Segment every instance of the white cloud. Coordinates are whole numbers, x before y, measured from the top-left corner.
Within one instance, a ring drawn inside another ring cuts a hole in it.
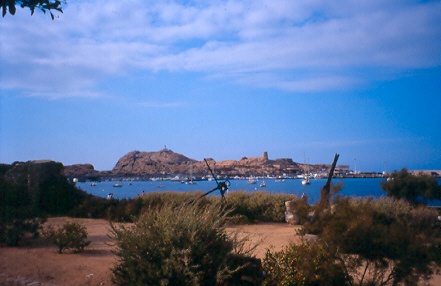
[[[177,71],[195,71],[240,83],[294,91],[311,91],[352,87],[381,74],[382,70],[398,72],[405,70],[439,66],[441,62],[441,2],[422,3],[405,1],[370,1],[369,5],[355,1],[199,1],[184,4],[172,1],[112,1],[97,0],[69,2],[60,17],[52,22],[48,16],[36,13],[32,18],[27,10],[20,11],[14,16],[7,15],[0,24],[1,60],[3,67],[0,82],[2,88],[20,89],[32,94],[53,96],[67,90],[73,96],[80,94],[96,96],[100,93],[94,91],[96,83],[105,76],[130,73],[139,69]],[[375,70],[374,74],[360,76],[359,70]]]

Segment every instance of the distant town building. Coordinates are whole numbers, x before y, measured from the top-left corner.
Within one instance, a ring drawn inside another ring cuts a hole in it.
[[[350,174],[350,166],[348,165],[337,165],[335,169],[334,174],[336,176],[344,176],[348,174],[349,172]]]

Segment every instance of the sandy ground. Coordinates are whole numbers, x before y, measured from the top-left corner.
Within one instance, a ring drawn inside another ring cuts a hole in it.
[[[42,238],[31,242],[28,246],[14,247],[0,247],[0,285],[113,285],[111,281],[111,269],[117,262],[117,258],[112,252],[114,240],[109,237],[109,223],[105,220],[84,219],[63,218],[50,218],[47,223],[58,227],[67,221],[78,222],[87,227],[88,237],[91,243],[83,253],[77,254],[70,253],[58,255],[55,245]],[[230,227],[226,230],[230,232],[238,231],[240,236],[249,236],[251,244],[258,244],[255,254],[258,258],[263,258],[267,248],[274,247],[277,251],[291,241],[295,242],[299,239],[296,235],[296,227],[281,223],[260,223],[252,225],[245,225]],[[430,281],[430,285],[441,285],[441,276],[436,276]]]
[[[76,254],[68,253],[59,255],[55,245],[42,238],[30,242],[30,245],[18,247],[0,247],[0,285],[111,285],[111,269],[117,262],[117,258],[112,252],[113,239],[108,236],[110,227],[107,220],[79,219],[60,217],[62,218],[50,218],[46,224],[51,224],[56,227],[61,225],[67,221],[77,222],[87,227],[88,237],[91,243],[83,253]],[[264,257],[266,249],[273,245],[277,250],[297,239],[296,234],[296,228],[287,224],[265,223],[230,227],[226,230],[230,232],[238,231],[240,236],[248,236],[254,244],[258,243],[259,247],[255,251],[255,255],[260,258]]]

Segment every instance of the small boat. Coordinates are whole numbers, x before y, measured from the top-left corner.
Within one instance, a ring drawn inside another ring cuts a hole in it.
[[[181,181],[180,180],[180,179],[179,175],[176,175],[176,176],[170,179],[170,181],[175,182]]]
[[[266,184],[264,180],[263,180],[261,184],[260,183],[260,187],[266,187]]]
[[[254,178],[249,178],[247,181],[248,184],[256,184],[257,182],[258,181]]]
[[[302,181],[302,185],[309,185],[310,184],[310,180],[308,175],[306,175]]]
[[[307,165],[307,171],[302,181],[302,185],[308,185],[310,184],[309,171],[309,162]],[[305,160],[305,165],[306,163],[306,158]]]
[[[190,184],[193,185],[197,183],[193,181],[193,163],[191,163],[190,170],[190,177],[189,181],[186,182],[186,184]]]
[[[285,179],[275,179],[275,182],[285,182]]]
[[[91,181],[90,186],[96,186],[97,185],[96,182],[92,182]]]
[[[122,184],[118,182],[114,184],[113,183],[113,187],[122,187]]]

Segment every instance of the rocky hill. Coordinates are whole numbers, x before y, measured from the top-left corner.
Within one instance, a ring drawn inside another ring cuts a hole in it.
[[[132,151],[120,158],[111,173],[115,176],[140,176],[147,177],[178,176],[187,177],[191,176],[200,177],[210,175],[207,164],[204,160],[200,161],[189,158],[181,154],[176,153],[169,149],[165,149],[155,152],[150,152]],[[285,174],[288,175],[295,175],[299,173],[303,173],[305,169],[305,165],[294,162],[292,159],[286,158],[270,160],[266,151],[262,156],[250,158],[244,157],[239,160],[228,160],[216,162],[214,159],[207,159],[208,164],[215,171],[215,175],[228,176],[253,176],[272,175],[277,176]],[[314,168],[323,168],[322,164]]]
[[[190,164],[198,162],[197,161],[180,154],[172,152],[171,150],[165,149],[157,152],[150,152],[132,151],[120,158],[112,171],[113,174],[118,175],[149,175],[153,176],[169,174],[179,173],[190,168]]]
[[[75,165],[70,165],[64,166],[63,173],[66,177],[94,178],[95,177],[100,176],[100,172],[99,172],[95,170],[93,165],[89,164],[73,164]]]
[[[7,181],[13,184],[17,185],[26,186],[28,191],[35,191],[40,189],[40,183],[50,179],[52,177],[58,177],[63,169],[63,164],[49,160],[33,160],[25,162],[14,162],[12,165],[2,164],[1,168],[0,177],[0,181],[3,177]]]
[[[79,164],[63,166],[60,162],[54,165],[54,161],[40,161],[18,162],[12,165],[0,164],[0,173],[7,173],[11,180],[26,181],[28,179],[21,170],[39,169],[57,165],[62,171],[63,175],[71,179],[76,178],[82,181],[89,180],[96,180],[115,177],[137,177],[145,179],[155,177],[174,177],[187,178],[191,177],[200,178],[209,176],[210,172],[207,167],[207,163],[216,175],[232,177],[265,176],[269,175],[276,176],[293,176],[304,173],[309,168],[309,172],[320,172],[329,169],[329,165],[308,165],[297,163],[289,158],[269,159],[267,152],[263,152],[262,157],[244,157],[239,160],[232,160],[216,161],[211,158],[205,160],[199,161],[174,152],[165,148],[159,151],[153,152],[132,151],[120,158],[112,170],[108,171],[99,171],[95,170],[93,165],[89,164]]]

